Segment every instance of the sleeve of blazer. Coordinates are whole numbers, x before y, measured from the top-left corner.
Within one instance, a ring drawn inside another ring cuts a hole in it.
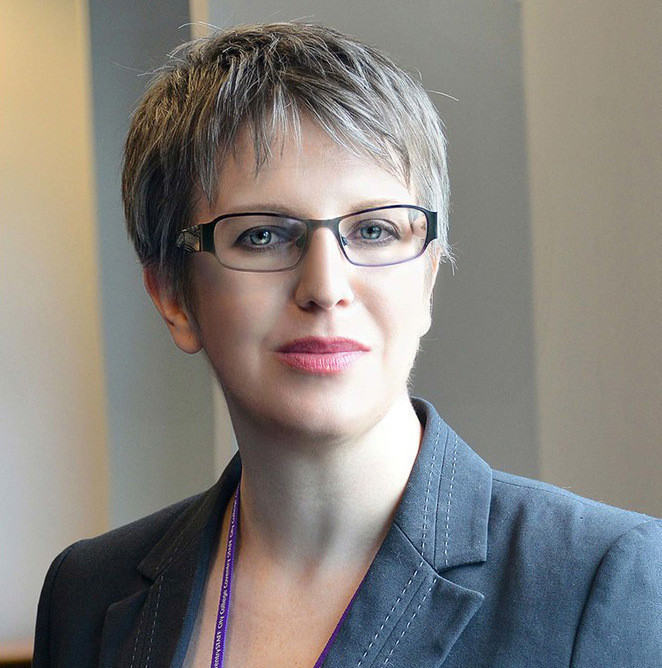
[[[57,556],[51,565],[47,573],[41,592],[38,607],[35,635],[35,641],[32,664],[32,668],[46,668],[51,666],[52,639],[51,628],[51,598],[58,572],[62,564],[76,544],[70,546]]]
[[[575,668],[606,666],[613,668],[662,668],[662,520],[651,520],[632,528],[617,539],[603,557],[594,577],[578,628],[573,650],[571,666]]]

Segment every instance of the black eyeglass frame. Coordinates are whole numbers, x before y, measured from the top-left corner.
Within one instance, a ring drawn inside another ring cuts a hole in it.
[[[176,238],[175,243],[177,247],[188,253],[199,252],[210,252],[223,267],[237,271],[257,273],[274,273],[294,269],[300,264],[307,252],[313,234],[317,229],[324,228],[331,230],[346,260],[355,266],[372,267],[392,266],[413,260],[422,255],[432,241],[438,237],[438,225],[437,212],[415,205],[397,204],[399,205],[388,205],[365,209],[341,216],[328,219],[309,219],[272,212],[246,212],[226,214],[220,216],[207,223],[201,223],[180,231]],[[251,215],[278,218],[285,218],[305,224],[307,228],[306,242],[296,263],[290,266],[278,269],[255,269],[239,268],[228,265],[221,261],[215,249],[214,234],[216,225],[224,220]],[[348,257],[345,247],[346,243],[339,231],[340,222],[346,218],[387,209],[413,209],[422,212],[426,218],[426,237],[422,248],[415,256],[402,260],[381,264],[367,264],[354,262]]]

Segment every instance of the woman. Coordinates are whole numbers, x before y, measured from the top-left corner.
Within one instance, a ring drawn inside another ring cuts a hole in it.
[[[56,559],[48,574],[39,605],[35,666],[491,666],[662,666],[662,525],[652,518],[603,506],[547,485],[492,471],[443,421],[429,403],[408,397],[408,380],[420,339],[430,326],[430,300],[439,262],[449,256],[446,233],[448,202],[445,147],[440,121],[422,88],[377,51],[326,28],[279,23],[238,29],[187,45],[156,76],[135,115],[127,142],[123,186],[128,228],[144,267],[145,286],[179,347],[192,354],[203,349],[225,393],[240,451],[212,490],[109,534],[73,545]]]

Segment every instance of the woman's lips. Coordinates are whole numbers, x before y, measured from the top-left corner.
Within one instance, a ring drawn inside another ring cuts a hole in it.
[[[370,351],[369,347],[355,340],[346,338],[334,338],[308,337],[292,341],[280,347],[276,352],[280,361],[295,369],[309,373],[318,374],[337,374],[347,369],[366,353]]]

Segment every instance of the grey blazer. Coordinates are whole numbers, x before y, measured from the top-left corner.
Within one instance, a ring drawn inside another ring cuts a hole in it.
[[[391,529],[374,560],[324,664],[326,668],[411,667],[613,667],[662,668],[662,521],[589,501],[556,487],[491,470],[444,422],[429,403],[412,400],[425,429],[421,449]],[[38,611],[34,666],[151,668],[181,665],[188,644],[221,516],[239,480],[241,464],[236,456],[215,486],[204,493],[97,538],[76,543],[57,557],[46,576]]]

